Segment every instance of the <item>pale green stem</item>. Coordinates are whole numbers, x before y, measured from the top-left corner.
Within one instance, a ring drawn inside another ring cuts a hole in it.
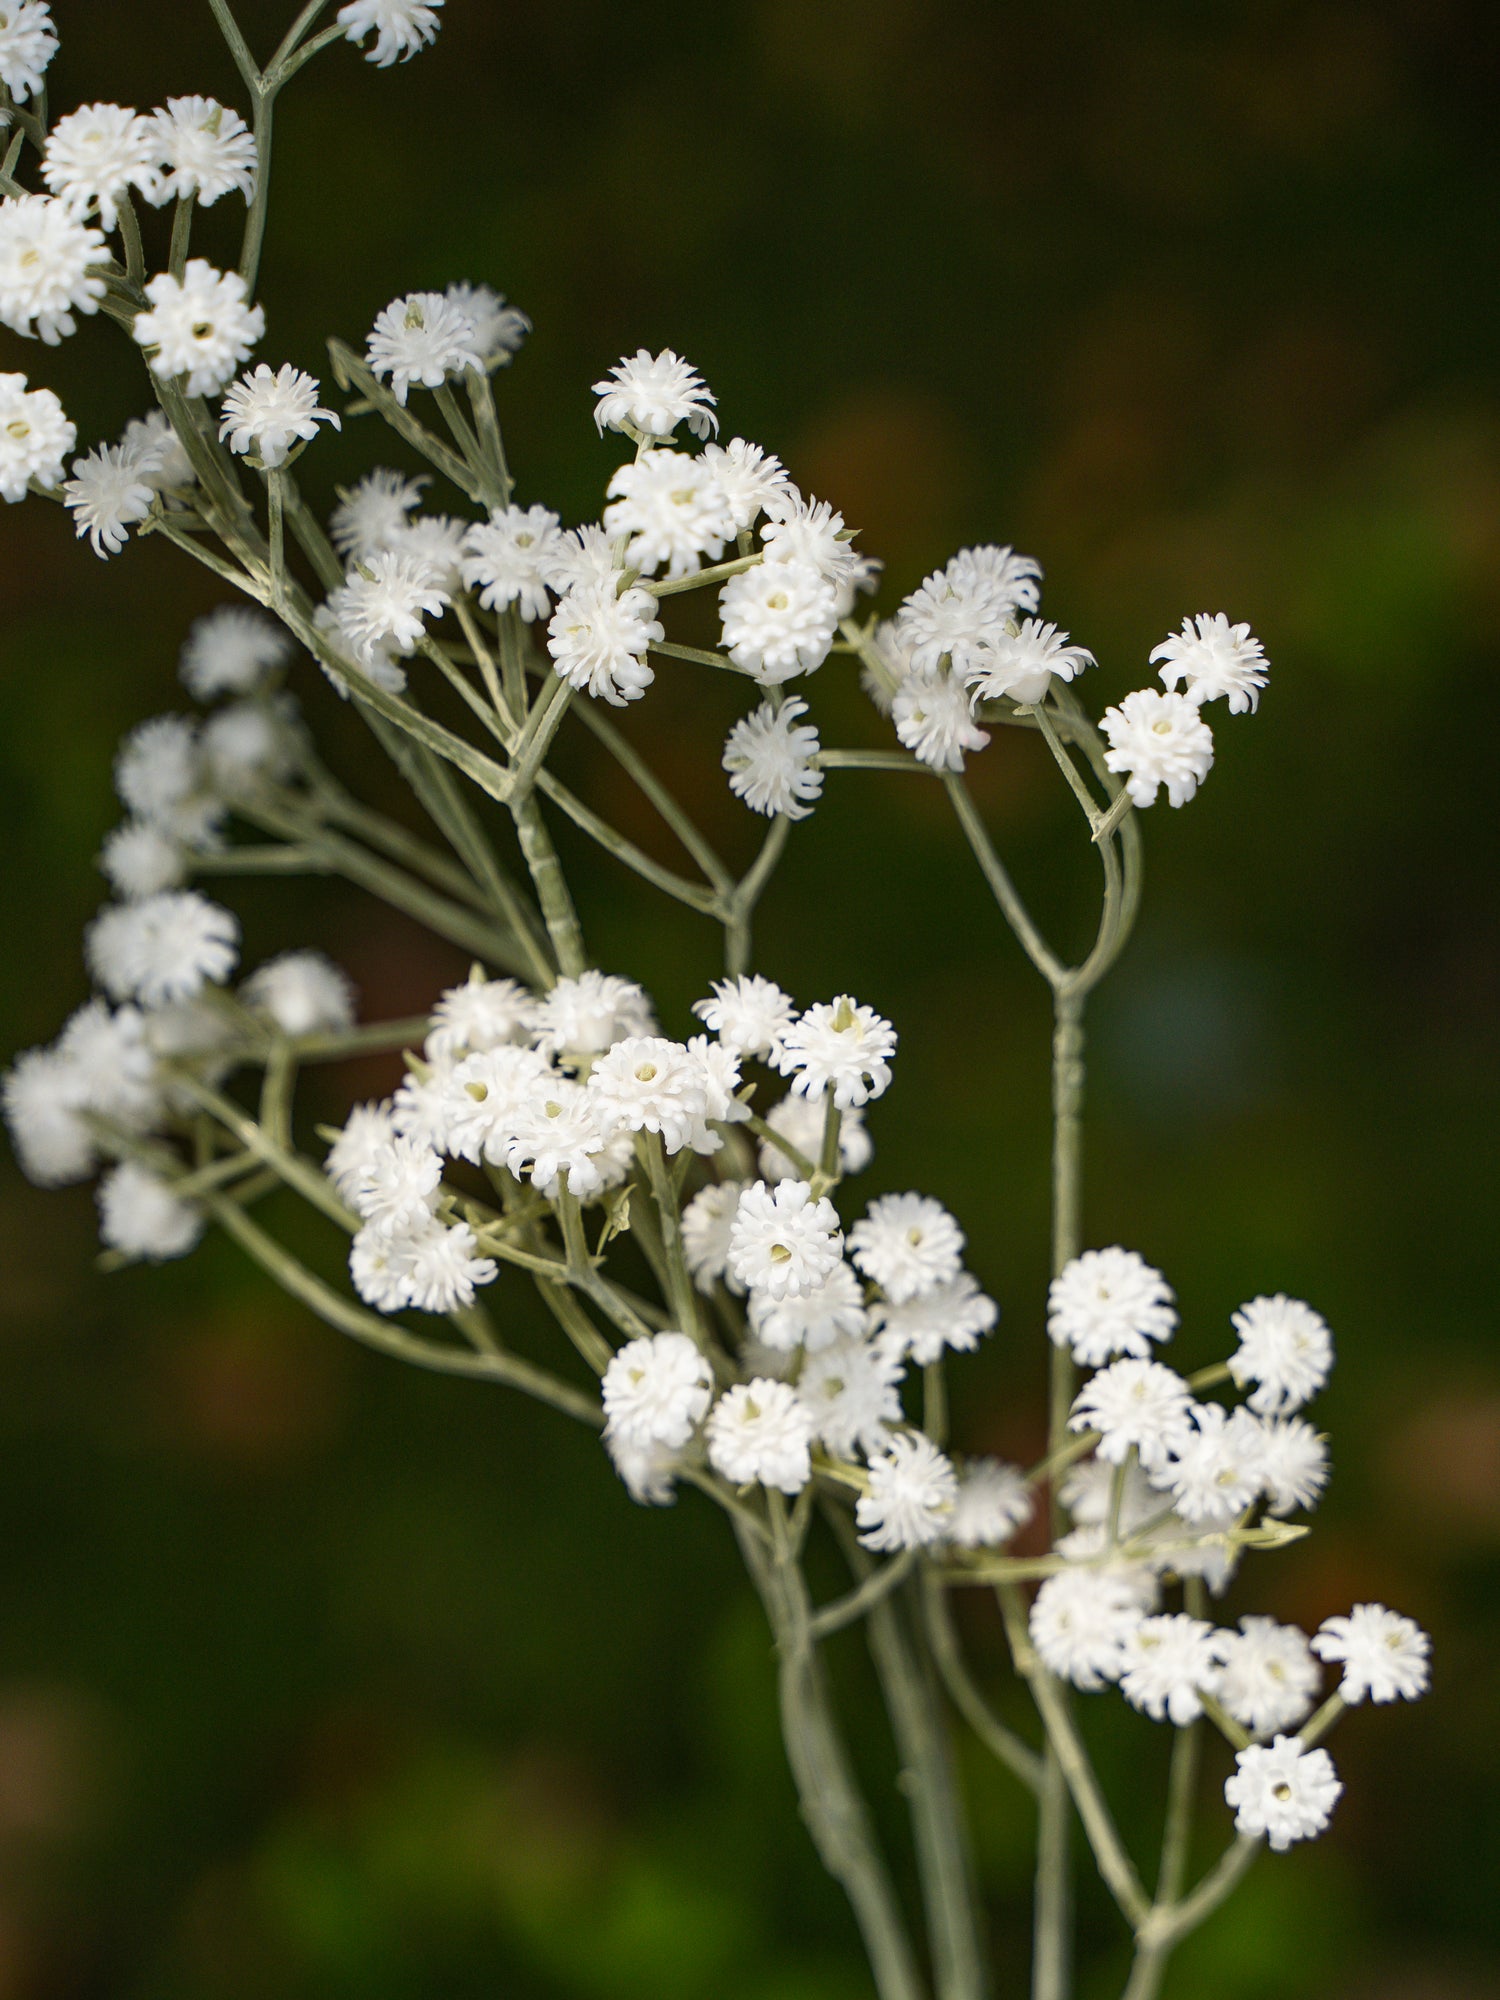
[[[906,1550],[870,1571],[858,1585],[843,1596],[820,1607],[812,1614],[809,1627],[812,1638],[820,1643],[863,1617],[866,1612],[898,1586],[912,1570],[917,1559],[917,1551]]]
[[[683,577],[660,580],[645,578],[639,580],[639,586],[658,598],[706,587],[760,564],[763,560],[762,554],[755,552],[701,569]]]
[[[724,655],[716,652],[663,641],[652,644],[648,650],[653,654],[697,665],[712,667],[740,677],[755,678],[754,669],[741,667]]]
[[[703,872],[706,879],[722,897],[732,896],[735,886],[733,875],[678,803],[626,739],[620,730],[598,711],[598,705],[590,702],[576,706],[574,712],[620,764]]]
[[[784,815],[773,819],[755,861],[730,899],[726,924],[726,972],[731,976],[741,976],[749,971],[751,955],[752,922],[754,911],[781,857],[790,834],[791,823]]]
[[[465,460],[432,432],[376,378],[366,363],[343,342],[333,338],[327,343],[336,382],[346,390],[352,388],[407,442],[446,478],[477,504],[482,504],[481,483]]]
[[[374,1023],[348,1030],[292,1038],[287,1045],[299,1063],[339,1061],[374,1053],[419,1046],[428,1031],[429,1022],[426,1016]]]
[[[546,754],[572,703],[575,691],[571,684],[554,674],[544,684],[520,733],[512,744],[512,780],[516,796],[524,796],[530,792]]]
[[[985,1747],[1035,1795],[1041,1790],[1043,1759],[995,1716],[967,1671],[954,1627],[945,1589],[933,1577],[924,1578],[924,1600],[930,1649],[951,1699]]]
[[[492,505],[502,508],[509,503],[514,484],[511,477],[495,404],[491,379],[486,371],[466,370],[465,382],[480,446],[480,468],[489,474],[495,497]]]
[[[615,859],[656,888],[703,915],[718,916],[721,902],[713,889],[693,883],[653,859],[599,816],[544,767],[536,773],[536,788],[560,808],[569,819]]]
[[[514,801],[510,808],[524,860],[530,872],[560,973],[568,977],[577,977],[587,968],[588,962],[577,914],[552,842],[534,795]]]
[[[935,775],[932,768],[908,752],[853,748],[839,749],[821,749],[814,761],[822,769],[885,771]]]
[[[175,205],[169,255],[169,271],[180,280],[184,274],[189,252],[192,223],[196,199],[190,195],[179,195]]]
[[[959,774],[948,773],[941,778],[966,838],[1005,918],[1034,965],[1055,989],[1067,972],[1043,939],[994,849],[982,819]]]
[[[706,1334],[700,1320],[698,1296],[687,1262],[682,1236],[678,1198],[667,1164],[663,1141],[659,1133],[642,1132],[637,1137],[637,1151],[646,1170],[659,1221],[666,1266],[669,1300],[681,1330],[703,1346]]]

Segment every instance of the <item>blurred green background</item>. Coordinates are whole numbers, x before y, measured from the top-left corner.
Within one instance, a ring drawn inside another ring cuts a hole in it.
[[[1312,1623],[1366,1595],[1406,1608],[1436,1633],[1435,1698],[1418,1709],[1355,1715],[1335,1744],[1348,1791],[1327,1841],[1259,1864],[1238,1901],[1179,1961],[1168,1992],[1254,2000],[1489,2000],[1500,1993],[1496,1692],[1500,1381],[1493,1329],[1496,919],[1492,890],[1500,478],[1494,342],[1498,13],[1480,0],[1257,5],[1156,0],[728,0],[716,5],[450,0],[439,44],[408,68],[379,74],[335,48],[284,101],[264,295],[267,359],[318,367],[326,333],[357,339],[392,294],[465,276],[495,284],[535,317],[536,336],[499,387],[521,497],[593,519],[614,452],[595,439],[588,383],[637,344],[677,346],[718,391],[725,432],[764,441],[886,559],[885,609],[964,541],[1011,540],[1045,564],[1044,607],[1102,660],[1083,691],[1095,709],[1147,680],[1146,651],[1190,610],[1251,619],[1275,667],[1260,715],[1218,725],[1219,765],[1189,811],[1149,815],[1147,912],[1093,1018],[1087,1236],[1137,1245],[1179,1288],[1186,1365],[1225,1353],[1230,1310],[1259,1289],[1308,1295],[1336,1328],[1341,1365],[1317,1413],[1334,1434],[1336,1477],[1312,1541],[1252,1569],[1229,1602]],[[213,1242],[183,1266],[98,1278],[89,1194],[33,1191],[4,1161],[0,1213],[0,2000],[312,1999],[853,2000],[867,1992],[850,1923],[796,1822],[775,1728],[768,1640],[718,1519],[690,1495],[669,1515],[633,1509],[594,1444],[548,1414],[349,1351]],[[852,985],[903,1030],[896,1085],[874,1114],[873,1190],[919,1185],[956,1208],[1004,1321],[986,1354],[954,1370],[962,1442],[1024,1454],[1039,1432],[1045,1274],[1046,1011],[933,793],[906,780],[841,778],[798,837],[762,920],[760,962],[805,1000]],[[119,733],[175,701],[175,650],[214,592],[155,543],[101,565],[36,502],[3,518],[0,1050],[45,1040],[84,993],[79,954]],[[54,103],[235,92],[203,4],[62,0]],[[373,1014],[422,1008],[462,962],[352,891],[245,888],[247,958],[318,941],[349,965]],[[1065,940],[1089,921],[1093,859],[1040,746],[1018,737],[970,767],[1003,851]],[[586,924],[599,961],[652,983],[676,1032],[714,969],[712,936],[578,855]],[[756,835],[716,768],[734,692],[665,672],[630,728],[736,856]],[[1026,1950],[1028,1822],[1006,1776],[967,1755],[1002,1992],[1018,1991]],[[145,399],[117,339],[98,324],[55,354],[5,337],[0,362],[59,388],[86,441],[113,435]],[[1126,1802],[1159,1783],[1165,1731],[1085,1702],[1108,1780]],[[375,799],[395,797],[367,738],[306,666],[301,688],[337,769]],[[893,1838],[902,1830],[870,1689],[852,1650],[837,1656]],[[1086,1995],[1117,1993],[1124,1965],[1108,1911],[1085,1896]],[[811,690],[827,742],[879,739],[834,665]],[[356,423],[304,467],[316,493],[393,450]],[[574,751],[578,781],[647,840],[609,772]],[[292,6],[247,0],[240,14],[264,51]],[[522,1344],[545,1339],[519,1286],[495,1291]],[[390,1081],[377,1064],[328,1085],[318,1111]],[[999,1667],[993,1620],[965,1606],[975,1656]],[[214,212],[203,245],[225,259],[232,220]]]

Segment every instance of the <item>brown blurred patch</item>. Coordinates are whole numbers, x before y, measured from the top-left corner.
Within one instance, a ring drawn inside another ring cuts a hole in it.
[[[1448,1538],[1491,1543],[1500,1535],[1500,1388],[1466,1389],[1452,1387],[1419,1406],[1387,1440],[1384,1456],[1386,1474],[1402,1502]]]
[[[789,455],[803,490],[831,502],[859,532],[858,548],[881,557],[896,572],[927,563],[932,550],[957,537],[974,481],[967,445],[950,409],[935,397],[899,386],[869,385],[834,405],[810,424]]]
[[[88,1830],[97,1817],[104,1785],[108,1732],[97,1706],[68,1688],[49,1684],[0,1687],[0,1853],[19,1845],[65,1842]],[[9,1991],[4,1982],[4,1921],[0,1912],[0,1996]]]
[[[303,1320],[246,1306],[176,1344],[163,1344],[157,1388],[161,1427],[172,1439],[227,1464],[246,1469],[274,1467],[318,1449],[339,1429],[345,1405],[346,1371],[342,1347]]]

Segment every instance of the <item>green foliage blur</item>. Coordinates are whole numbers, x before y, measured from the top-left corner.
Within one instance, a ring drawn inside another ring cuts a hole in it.
[[[1046,566],[1045,609],[1103,661],[1082,689],[1094,710],[1147,680],[1146,651],[1189,611],[1251,619],[1274,665],[1258,719],[1214,715],[1220,762],[1190,809],[1150,813],[1144,922],[1092,1015],[1087,1236],[1138,1246],[1179,1288],[1185,1366],[1225,1354],[1230,1310],[1261,1289],[1309,1296],[1335,1327],[1341,1361],[1317,1415],[1333,1433],[1336,1479],[1310,1542],[1248,1568],[1224,1615],[1262,1607],[1309,1625],[1365,1596],[1409,1610],[1436,1634],[1435,1696],[1420,1709],[1355,1714],[1333,1746],[1348,1789],[1326,1841],[1258,1864],[1238,1901],[1177,1961],[1167,1992],[1250,2000],[1491,2000],[1498,1994],[1500,1371],[1494,1340],[1497,925],[1492,891],[1500,525],[1494,247],[1498,14],[1485,0],[655,0],[450,0],[436,48],[384,74],[337,47],[306,70],[281,105],[261,358],[319,369],[327,333],[357,341],[391,295],[461,277],[491,282],[533,315],[537,332],[499,387],[519,495],[591,520],[616,453],[595,438],[588,385],[623,351],[674,345],[717,390],[725,428],[771,447],[886,560],[885,609],[964,541],[1011,540]],[[776,1735],[769,1642],[720,1520],[690,1494],[666,1515],[634,1509],[594,1443],[544,1411],[352,1352],[214,1241],[181,1266],[98,1277],[89,1194],[34,1191],[0,1164],[0,2000],[470,2000],[863,2000],[854,1929],[799,1826]],[[875,1112],[871,1190],[919,1186],[954,1206],[1004,1318],[986,1353],[954,1369],[961,1443],[1027,1455],[1041,1430],[1047,1124],[1046,999],[984,898],[935,787],[835,777],[764,908],[759,962],[805,1000],[851,986],[902,1029],[896,1085]],[[1,1052],[48,1038],[85,993],[79,953],[120,733],[177,700],[175,651],[215,591],[154,542],[99,564],[56,509],[34,501],[0,519]],[[60,0],[54,104],[236,89],[202,0]],[[355,892],[317,884],[238,891],[249,961],[314,941],[350,966],[371,1014],[419,1011],[463,962]],[[1002,850],[1065,942],[1083,937],[1097,885],[1075,811],[1037,743],[1004,733],[970,769]],[[714,935],[569,845],[595,955],[660,993],[673,1031],[714,970]],[[735,691],[665,672],[629,728],[734,855],[757,837],[716,767]],[[1027,1808],[1007,1777],[966,1746],[1001,1992],[1021,1990],[1028,1929]],[[146,398],[116,335],[97,322],[56,353],[1,335],[0,363],[57,387],[87,442],[114,435]],[[1080,1704],[1116,1798],[1158,1797],[1167,1732],[1102,1702]],[[378,754],[308,664],[300,688],[342,776],[400,809]],[[888,1750],[856,1644],[835,1653],[891,1838],[904,1832]],[[405,461],[363,421],[320,443],[302,470],[319,500],[373,457]],[[1118,1993],[1125,1961],[1110,1910],[1084,1892],[1085,1994]],[[836,662],[815,686],[825,742],[879,740]],[[640,839],[655,838],[606,768],[576,751],[576,782]],[[518,1283],[493,1295],[522,1348],[550,1339]],[[315,1116],[392,1081],[378,1062],[322,1087]],[[246,31],[268,51],[292,0],[244,0]],[[994,1616],[963,1606],[975,1658],[999,1675]],[[203,226],[204,253],[229,258],[229,202]],[[1201,1860],[1226,1828],[1212,1762]]]

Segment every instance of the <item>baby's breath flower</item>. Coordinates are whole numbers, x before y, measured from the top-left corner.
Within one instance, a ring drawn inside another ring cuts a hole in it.
[[[837,590],[811,564],[789,561],[763,562],[728,579],[721,592],[722,643],[730,659],[753,674],[764,685],[774,685],[817,669],[827,659],[838,626]]]
[[[734,725],[727,736],[721,761],[730,778],[730,788],[752,811],[793,821],[807,817],[823,789],[823,774],[815,762],[821,747],[815,727],[798,721],[808,710],[805,702],[791,697],[775,707],[769,700]]]
[[[1267,1497],[1268,1513],[1281,1515],[1315,1506],[1327,1481],[1329,1470],[1326,1440],[1300,1417],[1260,1419],[1261,1472]]]
[[[1095,1691],[1108,1682],[1117,1680],[1125,1665],[1125,1644],[1143,1617],[1140,1601],[1128,1580],[1104,1570],[1081,1568],[1065,1570],[1044,1580],[1030,1611],[1029,1628],[1032,1644],[1049,1671],[1084,1691]]]
[[[834,589],[836,618],[846,617],[853,608],[856,591],[874,589],[880,565],[856,552],[842,516],[827,503],[805,496],[789,483],[766,499],[767,520],[761,530],[765,565],[796,565],[813,569]]]
[[[25,374],[0,372],[0,496],[12,504],[24,499],[31,479],[46,490],[54,489],[63,479],[65,457],[74,447],[77,433],[54,393],[48,389],[29,390]]]
[[[787,1033],[777,1067],[792,1078],[792,1089],[811,1098],[820,1099],[830,1090],[838,1107],[861,1106],[884,1093],[891,1080],[890,1061],[898,1042],[891,1023],[847,994],[809,1007]]]
[[[75,313],[96,314],[106,289],[104,278],[92,269],[109,255],[102,232],[84,223],[72,206],[45,196],[27,194],[0,202],[0,322],[24,336],[35,334],[50,346],[76,331]]]
[[[224,397],[219,435],[237,455],[255,454],[268,470],[284,465],[293,443],[313,440],[320,421],[341,429],[339,416],[318,406],[319,382],[312,376],[287,364],[274,372],[264,362],[232,384]]]
[[[440,292],[404,294],[379,313],[367,341],[367,362],[377,378],[390,378],[392,391],[404,407],[413,384],[436,390],[450,377],[471,369],[483,373],[484,359],[478,348],[474,324],[466,312]]]
[[[961,1352],[972,1351],[996,1323],[999,1308],[981,1289],[971,1273],[962,1270],[955,1276],[930,1287],[901,1302],[880,1301],[870,1311],[882,1345],[922,1366],[938,1361],[945,1349]]]
[[[937,770],[962,771],[966,752],[981,750],[989,744],[990,736],[974,723],[967,691],[957,678],[940,668],[912,671],[905,677],[892,698],[891,713],[898,740],[926,765]]]
[[[353,1026],[355,1015],[355,992],[347,975],[324,954],[311,950],[294,950],[279,955],[260,966],[245,982],[239,993],[245,1005],[271,1023],[281,1034],[294,1037],[340,1032]]]
[[[1004,629],[991,638],[963,671],[975,699],[1009,698],[1021,705],[1041,703],[1054,676],[1067,683],[1096,662],[1091,652],[1070,642],[1068,634],[1059,631],[1056,625],[1028,617],[1014,630]]]
[[[1217,1404],[1193,1404],[1190,1411],[1191,1425],[1173,1444],[1171,1460],[1153,1475],[1159,1484],[1172,1493],[1178,1513],[1189,1523],[1220,1526],[1230,1522],[1261,1495],[1264,1482],[1264,1435],[1259,1420],[1246,1409],[1229,1413]]]
[[[759,1376],[748,1383],[733,1386],[720,1397],[708,1419],[705,1435],[710,1463],[732,1485],[758,1483],[791,1495],[801,1491],[811,1476],[810,1447],[814,1433],[814,1416],[789,1384]]]
[[[1220,1677],[1221,1635],[1205,1621],[1182,1614],[1145,1616],[1124,1638],[1119,1686],[1127,1701],[1157,1721],[1166,1720],[1181,1728],[1197,1720],[1203,1712],[1201,1695],[1217,1693]]]
[[[191,461],[170,421],[163,411],[156,410],[128,423],[121,439],[121,445],[136,461],[142,478],[158,491],[167,492],[192,486],[196,478]]]
[[[221,984],[235,967],[240,927],[235,916],[193,891],[176,889],[104,909],[85,933],[85,954],[92,972],[107,992],[115,999],[134,998],[150,1008],[193,996],[206,984]]]
[[[346,40],[361,47],[372,31],[376,37],[375,45],[366,54],[366,60],[380,67],[388,67],[398,59],[406,61],[434,41],[441,25],[439,14],[445,0],[347,0],[334,18],[345,31]]]
[[[465,533],[461,580],[468,589],[478,589],[482,607],[500,611],[514,603],[522,619],[532,621],[548,614],[550,602],[547,588],[552,567],[563,538],[557,515],[541,505],[524,509],[514,506],[492,510],[487,522],[470,525]]]
[[[750,975],[712,982],[712,997],[694,1002],[691,1011],[727,1047],[743,1057],[771,1058],[778,1055],[786,1032],[797,1014],[794,1001],[775,983],[759,975]]]
[[[173,199],[192,199],[204,207],[212,206],[225,194],[238,191],[248,202],[253,194],[258,160],[257,142],[240,115],[211,98],[196,95],[168,99],[166,108],[153,113],[152,124],[157,157],[168,171],[150,198],[159,206]]]
[[[1240,1619],[1238,1632],[1222,1631],[1218,1635],[1222,1666],[1216,1695],[1229,1715],[1256,1734],[1268,1734],[1298,1725],[1311,1711],[1321,1678],[1307,1639],[1299,1629],[1264,1616],[1246,1615]]]
[[[725,446],[710,442],[701,453],[703,462],[718,481],[737,532],[747,532],[766,509],[785,494],[790,483],[778,458],[738,436]]]
[[[650,647],[665,639],[665,630],[655,615],[657,600],[644,590],[634,586],[617,595],[613,578],[600,584],[573,587],[562,597],[549,623],[547,646],[557,674],[571,685],[618,707],[640,698],[656,676],[644,657]]]
[[[1069,1262],[1048,1289],[1048,1332],[1055,1346],[1069,1346],[1077,1363],[1094,1368],[1119,1355],[1149,1356],[1152,1342],[1170,1340],[1177,1321],[1172,1290],[1162,1275],[1136,1253],[1117,1247],[1083,1253]]]
[[[331,594],[328,607],[361,662],[368,662],[387,649],[405,655],[414,650],[423,635],[425,617],[440,617],[450,601],[449,593],[434,582],[429,564],[423,558],[384,550],[350,571],[343,586]]]
[[[264,332],[264,311],[259,305],[248,305],[246,283],[237,272],[221,273],[202,258],[189,259],[181,280],[169,272],[157,274],[144,288],[153,310],[135,316],[134,337],[147,352],[153,372],[165,380],[186,375],[186,393],[191,397],[213,395],[227,384]]]
[[[1100,1432],[1097,1455],[1114,1466],[1124,1462],[1131,1447],[1137,1447],[1142,1465],[1151,1471],[1164,1465],[1170,1454],[1192,1437],[1190,1389],[1180,1375],[1159,1363],[1127,1356],[1096,1373],[1075,1398],[1069,1421],[1070,1430]]]
[[[652,449],[619,466],[606,488],[612,503],[604,510],[603,525],[611,537],[629,537],[625,560],[644,574],[654,574],[665,562],[668,577],[682,577],[700,568],[703,557],[718,561],[736,528],[721,486],[704,458],[673,450]]]
[[[63,487],[65,502],[75,521],[78,538],[87,535],[96,555],[105,558],[123,549],[131,527],[147,517],[155,500],[155,490],[142,475],[139,463],[126,447],[104,445],[73,461],[71,475]]]
[[[175,1195],[169,1183],[137,1161],[124,1161],[102,1180],[97,1192],[102,1243],[130,1258],[161,1261],[186,1255],[198,1243],[205,1225],[202,1211]]]
[[[899,1304],[952,1281],[960,1270],[965,1238],[954,1218],[936,1200],[913,1193],[883,1195],[872,1202],[864,1218],[850,1232],[849,1243],[854,1261],[865,1276],[881,1286],[887,1298]]]
[[[424,1050],[430,1060],[441,1063],[459,1061],[463,1056],[519,1042],[527,1036],[535,1018],[536,1000],[529,990],[511,978],[489,979],[479,965],[474,966],[466,983],[445,990],[433,1008]]]
[[[898,1387],[905,1373],[899,1358],[882,1345],[855,1335],[844,1335],[807,1355],[797,1381],[798,1395],[814,1415],[817,1436],[830,1452],[847,1458],[857,1452],[880,1457],[891,1442],[891,1428],[901,1425],[903,1414]]]
[[[1171,806],[1180,807],[1189,801],[1213,764],[1212,733],[1200,717],[1197,705],[1185,696],[1146,689],[1128,694],[1118,707],[1106,708],[1099,727],[1111,746],[1104,759],[1108,770],[1127,776],[1126,788],[1135,806],[1144,809],[1154,803],[1159,788],[1165,784]]]
[[[933,573],[903,602],[895,622],[895,639],[916,670],[934,669],[946,655],[958,675],[983,670],[991,648],[1008,636],[1014,612],[1037,609],[1039,568],[1030,558],[1016,555],[1009,547],[990,546],[961,550],[944,569]]]
[[[802,1170],[777,1140],[795,1149],[804,1159],[815,1160],[820,1152],[827,1118],[822,1103],[791,1091],[766,1113],[765,1122],[775,1138],[762,1140],[757,1154],[762,1175],[769,1182],[798,1177]],[[839,1166],[845,1176],[863,1171],[873,1157],[873,1144],[863,1122],[863,1112],[857,1107],[846,1108],[841,1114],[839,1140]]]
[[[667,1152],[678,1152],[689,1144],[708,1109],[704,1074],[687,1047],[659,1036],[631,1036],[617,1041],[595,1064],[587,1081],[591,1105],[604,1133],[623,1130],[659,1133]]]
[[[669,437],[683,421],[698,438],[705,439],[719,427],[712,406],[716,400],[695,370],[670,349],[653,356],[642,346],[633,357],[625,357],[612,367],[607,377],[592,386],[597,399],[595,419],[601,435],[605,429],[628,430],[654,437]]]
[[[778,1300],[760,1292],[751,1294],[748,1317],[753,1334],[767,1348],[781,1353],[803,1346],[810,1352],[818,1351],[840,1338],[863,1338],[869,1328],[862,1287],[846,1263],[839,1262],[822,1283],[808,1291]]]
[[[1230,1358],[1229,1371],[1238,1385],[1253,1382],[1257,1385],[1247,1400],[1251,1408],[1266,1416],[1299,1409],[1325,1384],[1333,1362],[1333,1337],[1324,1319],[1306,1303],[1278,1294],[1254,1298],[1232,1315],[1231,1322],[1241,1342],[1238,1351]]]
[[[151,120],[117,104],[97,103],[81,108],[58,121],[49,134],[43,156],[42,176],[50,190],[84,216],[97,205],[102,227],[107,231],[116,226],[119,205],[132,187],[152,201],[159,185],[156,136]]]
[[[1343,1664],[1344,1671],[1339,1692],[1345,1702],[1356,1706],[1368,1697],[1376,1703],[1416,1699],[1428,1691],[1431,1639],[1414,1621],[1374,1602],[1355,1605],[1349,1614],[1325,1619],[1311,1643],[1313,1651],[1326,1661]]]
[[[689,1271],[698,1290],[710,1295],[716,1283],[725,1278],[732,1226],[744,1183],[737,1181],[708,1184],[696,1194],[683,1210],[681,1225],[683,1248]]]
[[[1273,1851],[1283,1851],[1295,1842],[1323,1832],[1343,1787],[1327,1752],[1319,1748],[1304,1750],[1300,1738],[1278,1735],[1271,1745],[1252,1745],[1237,1753],[1236,1770],[1225,1783],[1225,1801],[1235,1809],[1235,1829],[1243,1835],[1264,1835]]]
[[[742,1286],[776,1300],[811,1292],[827,1280],[840,1261],[844,1244],[836,1211],[827,1197],[814,1198],[809,1183],[784,1179],[773,1189],[760,1180],[743,1189],[731,1229],[727,1270]]]
[[[945,1538],[958,1547],[1000,1547],[1031,1519],[1036,1503],[1023,1471],[990,1456],[969,1459],[958,1475],[958,1492]]]
[[[473,330],[474,346],[489,366],[507,365],[533,327],[528,316],[506,302],[504,298],[485,285],[460,282],[445,287],[445,299],[468,319]]]
[[[1231,625],[1224,614],[1201,614],[1183,621],[1181,633],[1169,636],[1148,655],[1151,662],[1161,661],[1160,678],[1169,691],[1182,685],[1187,698],[1196,705],[1224,697],[1232,715],[1255,709],[1267,676],[1267,666],[1261,642],[1252,636],[1248,622]]]
[[[190,629],[179,660],[179,675],[189,692],[200,701],[209,701],[222,694],[249,694],[259,689],[291,653],[291,639],[284,629],[258,611],[243,606],[226,606],[197,620]]]
[[[42,0],[12,0],[0,10],[0,80],[16,101],[23,102],[41,91],[44,74],[59,45],[49,6]]]
[[[946,1536],[959,1491],[952,1463],[923,1432],[895,1432],[885,1450],[869,1458],[869,1489],[856,1502],[856,1519],[862,1545],[880,1553],[929,1546]]]
[[[378,468],[360,479],[352,489],[341,490],[341,500],[330,519],[330,535],[336,548],[347,560],[366,561],[374,554],[394,547],[395,538],[406,528],[409,512],[420,504],[423,490],[428,482],[426,475],[413,478],[386,468]]]
[[[668,1331],[630,1341],[613,1356],[602,1378],[602,1399],[609,1432],[632,1446],[658,1445],[680,1450],[709,1409],[712,1377],[708,1364],[694,1342],[679,1331]]]
[[[187,857],[178,842],[157,826],[138,820],[125,820],[107,836],[98,858],[98,865],[118,897],[130,901],[181,885],[185,878]]]
[[[633,1500],[639,1505],[666,1506],[676,1503],[676,1476],[680,1463],[679,1454],[659,1444],[639,1445],[629,1443],[616,1433],[606,1430],[603,1442],[616,1472]]]

